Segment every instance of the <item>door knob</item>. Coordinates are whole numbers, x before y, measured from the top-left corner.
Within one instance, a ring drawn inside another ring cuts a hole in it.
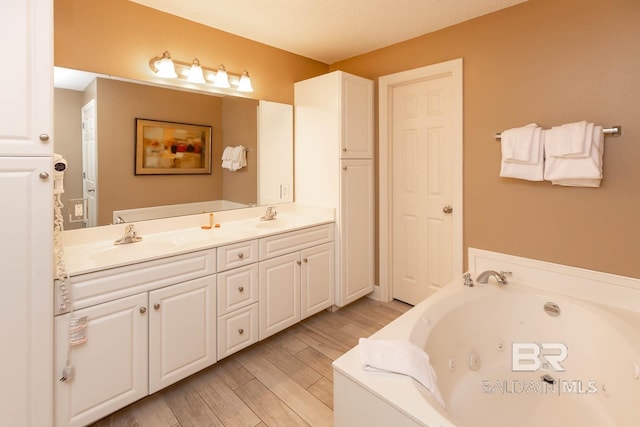
[[[449,214],[452,213],[453,209],[454,208],[450,205],[445,205],[442,210],[445,214]]]

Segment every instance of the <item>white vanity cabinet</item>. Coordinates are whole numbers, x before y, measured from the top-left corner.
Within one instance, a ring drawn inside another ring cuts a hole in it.
[[[69,348],[70,364],[74,367],[75,377],[63,382],[55,381],[55,419],[58,426],[82,426],[97,420],[149,394],[157,391],[216,362],[216,250],[212,249],[190,253],[74,276],[71,280],[76,310],[73,314],[74,319],[87,315],[87,342],[69,347],[69,313],[55,317],[55,358],[54,362],[56,379],[60,378],[66,363]]]
[[[298,322],[302,319],[333,305],[334,290],[333,237],[334,230],[333,225],[329,224],[267,237],[260,240],[260,256],[259,271],[260,293],[260,340],[265,338]]]
[[[218,345],[217,354],[219,360],[232,354],[258,341],[259,337],[258,314],[259,285],[258,278],[258,240],[254,240],[218,247],[217,299],[218,303]]]
[[[148,333],[147,294],[143,293],[75,311],[74,317],[87,316],[87,342],[71,347],[71,364],[74,368],[74,377],[64,382],[58,381],[65,365],[68,352],[69,314],[55,317],[56,344],[55,349],[55,414],[56,426],[84,426],[148,395],[148,348],[147,341]]]
[[[330,73],[295,83],[295,175],[296,203],[327,207],[336,209],[335,264],[336,276],[335,305],[343,306],[373,291],[374,281],[374,249],[375,243],[373,137],[373,81],[340,71]]]

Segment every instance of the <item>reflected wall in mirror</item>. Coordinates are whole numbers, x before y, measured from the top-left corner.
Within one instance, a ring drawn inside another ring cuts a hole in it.
[[[82,91],[56,88],[54,93],[55,137],[56,151],[67,159],[69,165],[65,177],[65,191],[63,202],[68,205],[68,199],[85,198],[89,200],[89,223],[69,223],[65,213],[66,229],[113,223],[113,211],[160,206],[224,200],[228,206],[248,206],[292,201],[293,161],[292,106],[231,96],[220,96],[155,86],[140,83],[97,77]],[[212,127],[212,173],[199,175],[135,175],[135,118],[208,125]],[[221,157],[225,147],[242,145],[247,149],[246,166],[236,171],[221,168]],[[93,99],[93,120],[90,106]],[[259,158],[268,159],[259,165]],[[169,217],[175,210],[166,210]]]

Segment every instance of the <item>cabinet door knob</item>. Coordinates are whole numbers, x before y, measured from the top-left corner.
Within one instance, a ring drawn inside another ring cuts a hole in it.
[[[238,256],[239,259],[243,259],[244,258],[244,254],[243,253],[239,253]]]
[[[45,134],[40,134],[39,137],[40,141],[45,143],[49,141],[49,135]]]
[[[49,174],[46,172],[40,172],[39,174],[39,178],[42,180],[47,180],[49,178]]]
[[[240,328],[238,331],[238,332],[241,336],[244,332],[244,329]]]
[[[450,205],[445,205],[442,210],[445,214],[449,214],[452,213],[453,209],[454,208]]]
[[[308,262],[308,258],[303,258],[303,260],[306,264]]]
[[[239,292],[243,292],[244,291],[244,287],[243,286],[239,286],[238,289]]]
[[[343,152],[346,152],[347,150],[346,146],[345,148],[344,146],[342,149]]]
[[[343,166],[342,169],[346,171],[347,170],[347,166]]]
[[[146,313],[147,309],[146,307],[140,307],[139,312],[140,310],[141,315],[142,314]]]
[[[155,310],[158,310],[160,308],[160,304],[159,303],[155,303],[153,307],[154,307]]]
[[[296,261],[298,265],[301,265],[301,261],[299,260],[297,261]]]

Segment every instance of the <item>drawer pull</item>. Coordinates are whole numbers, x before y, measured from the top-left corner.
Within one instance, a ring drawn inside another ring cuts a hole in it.
[[[243,292],[244,291],[244,287],[243,286],[239,286],[238,289],[239,292]]]
[[[146,313],[147,309],[146,307],[140,307],[139,312],[142,314]]]
[[[301,265],[301,261],[299,260],[295,262],[299,265]]]
[[[159,303],[155,303],[153,307],[154,307],[155,310],[158,310],[160,308],[160,304]]]
[[[244,329],[240,328],[238,331],[239,334],[242,335],[244,334]]]
[[[244,258],[244,254],[243,253],[239,253],[238,256],[239,259],[243,259]]]
[[[306,264],[308,262],[308,258],[303,258],[303,260]]]

